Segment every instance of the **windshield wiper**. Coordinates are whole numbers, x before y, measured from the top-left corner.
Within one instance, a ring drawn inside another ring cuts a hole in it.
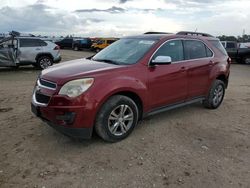
[[[92,59],[92,60],[100,62],[111,63],[109,64],[121,65],[117,62],[109,59]]]

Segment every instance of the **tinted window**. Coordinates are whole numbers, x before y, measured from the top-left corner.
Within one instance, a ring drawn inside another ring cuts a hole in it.
[[[83,39],[83,41],[82,39],[80,43],[83,44],[87,44],[88,42],[88,40],[87,39]]]
[[[174,41],[169,41],[167,42],[159,48],[159,49],[155,54],[153,57],[154,60],[157,56],[170,56],[172,60],[172,62],[180,61],[184,60],[183,44],[181,40],[172,40]]]
[[[200,42],[201,41],[191,40],[187,40],[183,42],[185,42],[185,57],[187,60],[192,59],[197,59],[207,57],[206,47],[205,47],[204,43]]]
[[[225,55],[227,55],[227,53],[225,49],[219,40],[210,40],[209,42],[216,48],[220,51]]]
[[[37,39],[20,39],[20,47],[36,47],[41,45],[41,40]]]
[[[229,42],[227,42],[227,47],[225,48],[236,48],[235,43]]]
[[[42,46],[47,46],[47,43],[45,41],[41,40],[39,40],[39,45]]]
[[[72,39],[64,39],[60,42],[65,43],[71,43],[72,41]]]

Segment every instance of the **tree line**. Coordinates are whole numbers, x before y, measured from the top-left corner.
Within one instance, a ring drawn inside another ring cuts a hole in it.
[[[222,41],[230,41],[245,42],[250,42],[250,35],[245,35],[236,37],[234,36],[229,36],[224,35],[216,37],[218,38]]]

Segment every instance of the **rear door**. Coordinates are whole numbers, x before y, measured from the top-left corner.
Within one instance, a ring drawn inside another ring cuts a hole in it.
[[[36,62],[36,58],[37,54],[41,53],[43,52],[43,48],[40,44],[40,39],[24,38],[20,38],[19,41],[20,56],[19,54],[20,62],[23,63],[27,63]]]
[[[213,53],[202,41],[198,40],[184,40],[185,61],[186,60],[187,61],[186,65],[187,69],[188,91],[188,99],[192,99],[198,97],[204,96],[206,93],[207,89],[209,86],[209,74],[213,64],[212,60],[213,54]]]
[[[172,59],[172,63],[167,65],[156,65],[149,68],[148,76],[149,80],[148,86],[149,90],[148,89],[149,94],[148,96],[151,109],[152,108],[158,108],[160,107],[178,103],[185,101],[187,94],[187,77],[186,64],[184,60],[183,44],[182,40],[177,39],[168,41],[161,46],[153,56],[152,59],[153,60],[158,56],[170,56]]]

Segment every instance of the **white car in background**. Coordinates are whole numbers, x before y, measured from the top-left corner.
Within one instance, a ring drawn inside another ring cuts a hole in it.
[[[241,43],[239,44],[239,48],[250,48],[250,43],[248,42],[246,43]]]
[[[54,64],[61,61],[60,49],[59,46],[52,42],[48,41],[44,41],[39,38],[35,37],[15,36],[11,36],[0,41],[0,67],[17,67],[25,65],[33,65],[33,66],[41,69],[45,69]]]

